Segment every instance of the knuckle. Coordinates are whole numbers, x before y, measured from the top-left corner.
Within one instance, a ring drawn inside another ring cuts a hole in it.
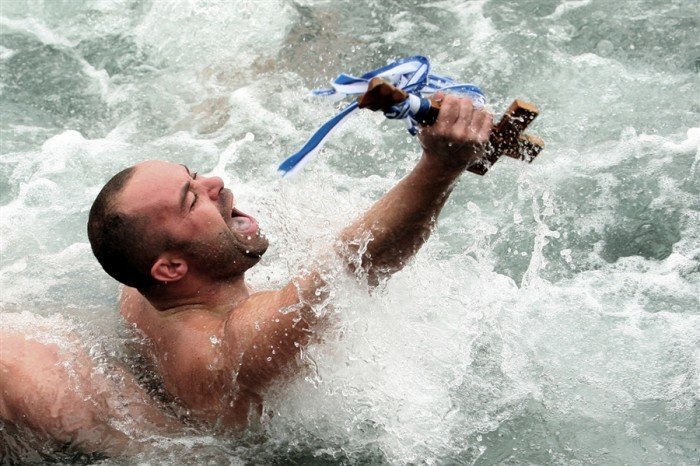
[[[454,128],[453,135],[455,139],[464,140],[466,140],[469,136],[471,134],[470,127],[466,125],[462,125]]]
[[[447,95],[445,101],[452,107],[458,107],[459,105],[459,99],[457,96],[451,95]]]
[[[459,104],[461,108],[464,113],[471,113],[473,110],[473,104],[471,100],[471,99],[464,97],[459,99]]]

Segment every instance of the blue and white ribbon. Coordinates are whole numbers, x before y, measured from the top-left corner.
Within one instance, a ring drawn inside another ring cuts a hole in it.
[[[417,132],[415,116],[429,103],[426,97],[440,91],[463,94],[472,99],[475,106],[484,106],[488,100],[476,85],[459,83],[449,77],[431,73],[429,60],[421,55],[400,60],[357,77],[342,73],[334,80],[330,89],[314,90],[313,95],[338,99],[363,94],[367,91],[368,83],[373,77],[380,77],[410,94],[409,99],[392,107],[391,111],[384,113],[387,118],[404,120],[410,133],[414,136]],[[333,131],[353,113],[358,109],[358,101],[354,101],[319,128],[299,151],[286,159],[279,165],[278,170],[283,177],[290,177],[299,172],[323,146]]]

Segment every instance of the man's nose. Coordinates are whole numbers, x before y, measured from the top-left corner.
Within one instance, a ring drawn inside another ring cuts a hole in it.
[[[217,200],[220,192],[224,186],[224,182],[221,178],[217,176],[211,177],[201,177],[201,182],[207,191],[208,196],[213,200]]]

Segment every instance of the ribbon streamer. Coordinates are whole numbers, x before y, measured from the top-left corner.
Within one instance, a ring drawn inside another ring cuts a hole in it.
[[[411,135],[417,134],[416,121],[413,117],[416,113],[419,99],[427,97],[438,91],[443,91],[464,94],[471,98],[476,106],[485,106],[487,99],[481,90],[476,85],[460,83],[449,77],[431,73],[429,60],[421,55],[402,59],[357,77],[342,73],[332,82],[332,88],[312,91],[313,95],[340,99],[363,94],[367,91],[368,83],[373,77],[380,77],[410,94],[409,99],[392,107],[391,111],[384,113],[387,118],[404,120]],[[300,171],[323,146],[333,131],[353,113],[359,108],[356,99],[319,128],[299,151],[285,159],[277,169],[284,178],[291,177]]]

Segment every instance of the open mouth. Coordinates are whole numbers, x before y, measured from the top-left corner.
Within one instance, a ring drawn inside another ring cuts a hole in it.
[[[221,214],[224,219],[231,230],[243,235],[251,235],[259,233],[259,227],[257,221],[251,216],[234,207],[235,200],[230,190],[222,188],[220,192],[221,198]],[[226,212],[230,207],[230,217],[226,219]]]
[[[243,234],[255,234],[258,230],[258,225],[255,219],[252,217],[235,208],[233,208],[231,212],[231,228],[236,231]]]

